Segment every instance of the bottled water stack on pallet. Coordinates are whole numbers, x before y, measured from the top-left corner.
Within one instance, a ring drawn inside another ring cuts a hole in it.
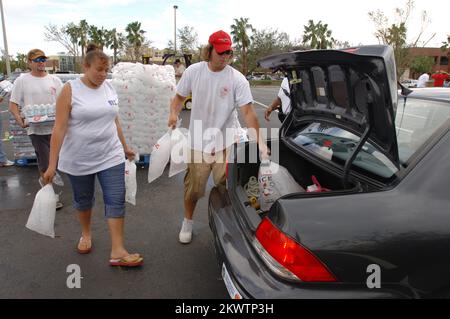
[[[13,137],[12,142],[13,140],[14,159],[20,164],[27,165],[30,159],[35,159],[36,157],[35,152],[30,139],[27,134],[26,130],[17,124],[14,117],[10,114],[9,123],[9,128],[10,134]]]
[[[12,138],[13,144],[14,158],[19,165],[26,165],[35,160],[36,158],[35,152],[30,139],[27,134],[26,130],[17,124],[14,117],[10,113],[9,120],[9,131]],[[5,81],[0,82],[0,96],[6,98],[10,95],[13,85],[10,81],[5,80]],[[22,117],[24,117],[22,113]]]
[[[174,70],[172,66],[149,65],[145,65],[138,63],[119,63],[113,68],[112,83],[118,94],[119,100],[120,119],[124,135],[129,146],[135,151],[142,155],[150,154],[154,145],[162,135],[166,133],[168,129],[167,124],[170,101],[174,95],[176,86]]]

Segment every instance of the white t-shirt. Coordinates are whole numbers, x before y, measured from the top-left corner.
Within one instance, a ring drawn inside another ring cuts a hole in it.
[[[236,128],[235,117],[236,119],[236,107],[241,107],[253,102],[253,98],[251,92],[249,83],[243,75],[232,67],[227,65],[221,72],[214,72],[209,69],[207,62],[199,62],[188,67],[185,71],[177,87],[177,93],[182,96],[187,97],[192,91],[192,105],[189,131],[190,135],[192,149],[209,153],[216,152],[224,149],[233,144],[235,140]]]
[[[10,99],[10,101],[19,105],[23,111],[24,106],[46,104],[54,104],[61,90],[63,85],[60,79],[55,76],[47,74],[45,77],[37,77],[30,74],[32,73],[24,73],[15,80]],[[47,135],[52,133],[54,122],[48,122],[40,124],[34,124],[30,123],[26,133],[29,135],[33,134],[38,135]]]
[[[110,83],[106,81],[98,89],[92,89],[87,86],[79,79],[69,81],[72,91],[71,110],[66,133],[60,152],[58,165],[58,169],[63,172],[76,176],[82,176],[96,173],[103,170],[110,168],[125,162],[125,154],[117,133],[117,128],[115,121],[119,111],[118,102],[118,97],[116,92]]]
[[[288,78],[285,77],[282,82],[278,93],[278,97],[280,98],[282,103],[281,105],[282,109],[282,113],[286,115],[290,112],[291,108],[291,101],[289,95],[290,90],[289,85]]]
[[[418,88],[422,88],[426,87],[426,82],[430,81],[429,80],[429,75],[426,73],[422,74],[418,79],[417,86]]]

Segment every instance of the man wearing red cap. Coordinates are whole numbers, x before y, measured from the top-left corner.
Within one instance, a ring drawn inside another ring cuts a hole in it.
[[[178,84],[176,94],[171,103],[168,123],[169,127],[175,128],[184,99],[192,92],[192,105],[189,132],[190,136],[190,158],[184,181],[184,219],[179,236],[179,241],[186,244],[191,242],[192,237],[193,215],[197,202],[204,195],[208,178],[212,171],[215,185],[225,184],[226,161],[229,148],[235,141],[232,131],[237,128],[237,108],[239,108],[250,132],[256,132],[256,136],[250,136],[258,140],[261,157],[267,157],[269,152],[265,143],[259,134],[259,123],[253,107],[253,99],[248,81],[243,75],[232,67],[228,65],[233,55],[231,37],[225,32],[221,30],[212,34],[203,52],[203,61],[192,65],[185,70]]]

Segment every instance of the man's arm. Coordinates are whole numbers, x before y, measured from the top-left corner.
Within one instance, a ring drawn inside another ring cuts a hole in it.
[[[23,127],[21,128],[25,128],[29,125],[25,124],[24,119],[20,116],[19,105],[15,103],[10,101],[9,106],[9,111],[11,112],[19,126]]]
[[[178,94],[176,94],[171,101],[170,108],[170,112],[168,122],[168,126],[172,128],[173,129],[177,128],[176,127],[177,122],[179,113],[180,113],[182,108],[182,104],[185,99],[186,98]]]
[[[248,131],[251,139],[256,140],[258,144],[262,160],[269,157],[270,151],[267,146],[263,138],[260,133],[260,127],[258,119],[253,107],[252,103],[248,104],[240,107],[241,112],[245,122],[247,126],[250,130]]]

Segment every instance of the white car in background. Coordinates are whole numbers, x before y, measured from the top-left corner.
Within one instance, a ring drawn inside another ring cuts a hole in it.
[[[406,79],[401,82],[402,85],[408,88],[416,88],[418,83],[418,80],[410,79]]]

